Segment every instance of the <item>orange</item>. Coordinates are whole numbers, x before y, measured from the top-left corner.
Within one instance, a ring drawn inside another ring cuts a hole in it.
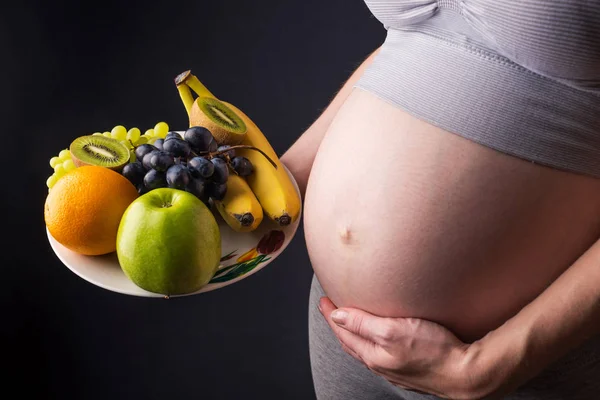
[[[86,255],[99,255],[106,254],[116,251],[116,238],[121,218],[129,204],[138,197],[138,192],[132,183],[118,172],[99,166],[83,166],[70,171],[57,181],[48,194],[45,204],[44,216],[46,225],[50,233],[55,240],[72,251]]]

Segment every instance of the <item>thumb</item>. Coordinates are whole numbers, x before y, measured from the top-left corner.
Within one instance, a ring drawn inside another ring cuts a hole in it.
[[[331,319],[339,326],[348,331],[382,346],[387,343],[391,342],[394,338],[403,334],[404,332],[403,326],[395,319],[375,316],[367,312],[361,310],[349,308],[339,308],[331,313]]]

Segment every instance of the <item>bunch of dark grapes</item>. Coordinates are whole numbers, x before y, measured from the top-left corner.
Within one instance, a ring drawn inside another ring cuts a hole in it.
[[[124,167],[122,174],[134,184],[140,194],[159,188],[171,188],[184,190],[193,194],[208,205],[211,198],[215,200],[223,200],[227,191],[227,183],[230,172],[245,177],[253,173],[253,166],[247,158],[235,155],[235,149],[230,146],[219,146],[210,131],[204,127],[194,126],[185,131],[183,137],[176,132],[169,132],[164,139],[158,139],[152,144],[141,144],[135,148],[136,161],[128,164]]]

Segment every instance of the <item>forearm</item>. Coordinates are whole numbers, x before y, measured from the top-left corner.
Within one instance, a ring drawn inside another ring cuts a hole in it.
[[[326,108],[307,130],[303,133],[281,158],[281,160],[290,171],[295,178],[302,194],[304,196],[308,179],[317,151],[324,136],[337,112],[352,90],[354,85],[362,75],[364,71],[372,61],[379,50],[378,48],[359,66],[345,83]]]
[[[536,375],[553,362],[594,335],[600,334],[600,241],[598,241],[539,296],[503,325],[482,339],[480,345],[474,348],[481,365],[493,366],[483,368],[488,371],[488,376],[483,382],[483,386],[492,384],[497,392],[504,393],[510,392]],[[477,354],[478,347],[481,351]]]

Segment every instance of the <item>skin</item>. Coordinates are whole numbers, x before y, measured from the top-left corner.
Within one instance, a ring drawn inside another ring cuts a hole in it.
[[[514,390],[571,349],[600,332],[600,258],[600,206],[600,184],[598,180],[533,164],[486,148],[432,126],[352,86],[372,60],[377,50],[355,71],[325,111],[281,158],[296,178],[305,197],[305,232],[311,263],[328,297],[321,300],[321,309],[343,348],[373,371],[401,387],[455,399],[493,398]],[[348,158],[349,154],[378,160],[362,165]],[[346,312],[346,318],[334,321],[331,313],[336,309]]]

